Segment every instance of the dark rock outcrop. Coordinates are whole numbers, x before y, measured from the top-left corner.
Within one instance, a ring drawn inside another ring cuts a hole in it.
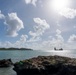
[[[11,59],[2,59],[4,60],[0,60],[0,68],[4,67],[8,67],[14,64],[12,63]]]
[[[13,68],[17,73],[17,75],[76,75],[76,59],[72,58],[57,56],[38,56],[37,58],[33,58],[21,61],[14,64],[14,68]]]

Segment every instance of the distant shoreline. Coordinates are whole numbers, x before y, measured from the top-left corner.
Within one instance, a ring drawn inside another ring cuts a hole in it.
[[[26,48],[0,48],[0,50],[32,50],[34,49]]]

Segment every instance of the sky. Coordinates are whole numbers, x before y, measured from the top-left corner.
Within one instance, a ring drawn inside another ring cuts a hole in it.
[[[54,47],[68,49],[76,49],[76,0],[0,0],[0,47],[14,47],[18,48],[22,47],[27,48],[31,48],[35,50],[50,50],[54,48]]]

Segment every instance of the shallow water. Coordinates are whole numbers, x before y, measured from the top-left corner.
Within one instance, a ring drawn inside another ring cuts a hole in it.
[[[52,50],[48,51],[50,50],[44,51],[26,51],[22,50],[24,51],[19,50],[21,51],[15,50],[11,50],[13,51],[0,51],[0,60],[3,59],[7,59],[11,58],[13,62],[15,62],[26,59],[39,56],[39,55],[44,56],[54,55],[58,55],[63,56],[76,58],[76,50],[70,50],[56,51]],[[0,68],[0,75],[16,75],[16,72],[11,69],[14,67],[10,67],[8,68]]]
[[[11,69],[14,67],[10,67],[8,68],[0,68],[0,75],[16,75],[16,72]]]

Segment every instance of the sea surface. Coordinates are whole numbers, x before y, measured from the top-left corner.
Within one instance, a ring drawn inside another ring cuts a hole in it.
[[[2,51],[0,51],[0,60],[3,59],[7,59],[11,58],[14,63],[19,61],[22,60],[28,59],[34,57],[40,56],[44,56],[57,55],[69,57],[74,58],[76,58],[76,50],[65,50],[61,51],[47,50],[48,51],[40,50],[29,51],[25,50],[10,50],[12,51],[6,50],[7,51],[4,50]],[[0,75],[16,75],[16,72],[12,70],[13,66],[12,67],[6,68],[0,68]]]

